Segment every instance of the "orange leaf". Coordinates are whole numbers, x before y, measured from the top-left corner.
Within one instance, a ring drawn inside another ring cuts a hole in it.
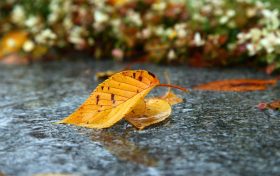
[[[268,104],[267,103],[267,107],[274,110],[280,110],[280,100],[277,100],[272,102]]]
[[[274,101],[270,103],[260,103],[258,106],[258,107],[260,110],[264,110],[268,108],[269,109],[276,110],[280,110],[280,100],[275,100],[277,101]]]
[[[199,85],[193,88],[196,90],[216,91],[230,91],[239,92],[250,91],[265,90],[267,89],[269,85],[275,85],[277,82],[277,80],[269,80],[251,79],[234,79],[230,80],[224,80],[211,82],[204,84]]]
[[[68,117],[58,123],[63,123],[74,124],[79,126],[83,126],[91,128],[106,128],[111,126],[120,120],[131,111],[139,102],[143,101],[143,99],[155,86],[159,85],[159,81],[154,74],[144,70],[139,70],[135,71],[125,71],[117,73],[112,76],[97,87],[86,101],[72,114]]]

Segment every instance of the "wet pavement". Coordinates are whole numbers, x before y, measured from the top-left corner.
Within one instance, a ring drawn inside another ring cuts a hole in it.
[[[240,175],[280,175],[280,113],[271,110],[263,111],[257,110],[256,105],[260,102],[268,102],[273,100],[280,99],[280,84],[266,91],[247,92],[243,93],[196,91],[186,94],[176,91],[186,102],[174,106],[172,116],[165,122],[148,128],[142,131],[138,131],[123,120],[111,128],[103,130],[97,130],[65,125],[60,125],[53,123],[66,117],[86,99],[99,82],[94,80],[94,76],[97,71],[116,70],[122,69],[125,65],[108,61],[103,62],[85,61],[62,61],[29,65],[29,66],[0,66],[0,174],[25,176],[37,174],[56,173],[78,175],[149,175],[153,176],[162,175],[227,175],[231,176]],[[139,64],[132,67],[136,69],[146,69],[159,76],[164,83],[164,72],[169,71],[172,84],[190,87],[202,83],[229,78],[272,78],[261,72],[244,68],[224,69],[197,69],[184,66],[172,67],[143,64]],[[150,95],[162,95],[167,88],[156,88]]]

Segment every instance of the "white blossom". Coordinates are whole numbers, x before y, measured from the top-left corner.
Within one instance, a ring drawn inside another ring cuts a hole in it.
[[[34,42],[30,40],[26,40],[28,41],[25,41],[23,45],[23,49],[25,52],[29,52],[33,50],[35,46]]]
[[[137,26],[141,26],[142,24],[142,20],[140,14],[132,10],[131,9],[128,13],[128,17],[127,15],[129,22],[130,22],[136,25]]]
[[[257,9],[255,8],[249,8],[248,10],[247,8],[246,15],[249,17],[254,17],[257,13]]]
[[[227,11],[226,14],[229,18],[230,18],[236,15],[236,12],[233,10],[231,9]]]
[[[246,49],[249,51],[249,55],[252,56],[254,56],[256,53],[256,47],[252,44],[250,43],[246,45]]]
[[[185,38],[187,35],[186,24],[182,23],[183,24],[177,24],[175,25],[175,29],[179,38]]]
[[[63,25],[65,29],[70,30],[74,25],[70,17],[66,17],[65,19],[64,17],[63,24]]]
[[[167,5],[166,2],[162,1],[157,1],[159,2],[155,3],[152,5],[152,9],[159,11],[161,11],[165,9]]]
[[[172,48],[168,53],[167,57],[168,57],[169,60],[173,60],[177,58],[175,57],[177,57],[175,52]]]
[[[13,9],[11,16],[11,20],[15,23],[22,24],[25,20],[25,13],[23,7],[19,5],[16,5]]]
[[[229,18],[226,16],[222,16],[219,21],[221,23],[219,24],[224,24],[228,22]]]
[[[171,28],[169,28],[165,30],[165,34],[168,38],[172,39],[176,37],[177,34],[176,31]]]
[[[150,37],[152,32],[151,32],[150,28],[146,28],[142,30],[142,37],[145,38],[145,39]]]
[[[194,36],[194,44],[197,46],[201,46],[205,44],[205,42],[201,37],[200,33],[198,32],[196,32]]]
[[[164,30],[162,26],[158,26],[155,30],[156,35],[161,36],[164,34]]]
[[[79,46],[85,43],[85,39],[84,39],[87,35],[88,37],[88,31],[86,31],[86,29],[80,26],[75,26],[71,29],[70,34],[68,38],[69,42],[70,42],[76,45],[77,48],[81,47]]]
[[[108,15],[98,10],[95,10],[94,13],[94,18],[96,23],[102,23],[108,21],[109,19]]]
[[[25,21],[25,25],[28,27],[33,28],[31,27],[36,27],[36,24],[37,26],[39,22],[39,18],[36,16],[31,16]]]
[[[278,29],[280,25],[279,14],[279,13],[278,9],[271,10],[265,9],[262,12],[262,13],[264,17],[264,20],[263,18],[262,23],[266,25],[267,28],[272,29]]]
[[[46,44],[53,45],[54,43],[54,41],[57,37],[55,33],[49,29],[46,29],[42,31],[37,35],[36,34],[35,41],[38,43],[42,44]]]
[[[57,13],[51,13],[48,17],[48,22],[52,24],[56,22],[57,21],[59,17]]]

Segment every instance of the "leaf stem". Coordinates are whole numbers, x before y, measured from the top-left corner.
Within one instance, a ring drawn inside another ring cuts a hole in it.
[[[175,85],[169,84],[160,84],[156,86],[166,87],[175,88],[181,90],[185,92],[189,92],[188,89]]]

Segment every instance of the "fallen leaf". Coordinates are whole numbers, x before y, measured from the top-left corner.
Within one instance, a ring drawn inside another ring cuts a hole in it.
[[[134,110],[144,107],[147,109],[152,106],[159,105],[154,103],[150,103],[150,101],[145,102],[144,97],[156,86],[167,86],[177,88],[186,91],[186,89],[177,86],[165,84],[161,84],[154,74],[144,70],[139,70],[135,71],[131,70],[117,73],[112,76],[106,80],[102,83],[98,85],[91,95],[76,111],[66,118],[58,123],[65,123],[92,128],[105,128],[109,127],[113,125]],[[148,115],[156,115],[154,108],[151,112],[147,110]],[[162,99],[161,104],[165,106]]]
[[[230,80],[225,80],[215,81],[204,84],[199,85],[193,88],[196,90],[216,91],[230,91],[237,92],[252,91],[265,90],[267,89],[269,85],[275,85],[277,82],[277,80],[273,79],[274,80],[269,80],[251,79],[234,79]]]
[[[124,71],[116,74],[112,76],[97,87],[91,95],[75,112],[65,119],[60,122],[65,123],[74,124],[79,126],[83,126],[91,128],[106,128],[111,126],[120,120],[134,108],[138,102],[142,100],[155,86],[159,84],[159,80],[152,74],[146,71],[142,70],[136,71]]]
[[[259,103],[259,105],[257,107],[261,110],[269,109],[276,110],[280,110],[280,100],[276,100],[270,103]]]
[[[171,112],[171,108],[170,104],[166,101],[161,99],[153,98],[152,98],[145,100],[141,100],[131,112],[127,115],[125,117],[126,120],[137,128],[141,130],[150,125],[158,123],[162,121],[163,121],[170,116]]]
[[[280,110],[280,100],[275,100],[277,101],[274,101],[270,103],[267,104],[267,108],[269,108],[275,110]]]

